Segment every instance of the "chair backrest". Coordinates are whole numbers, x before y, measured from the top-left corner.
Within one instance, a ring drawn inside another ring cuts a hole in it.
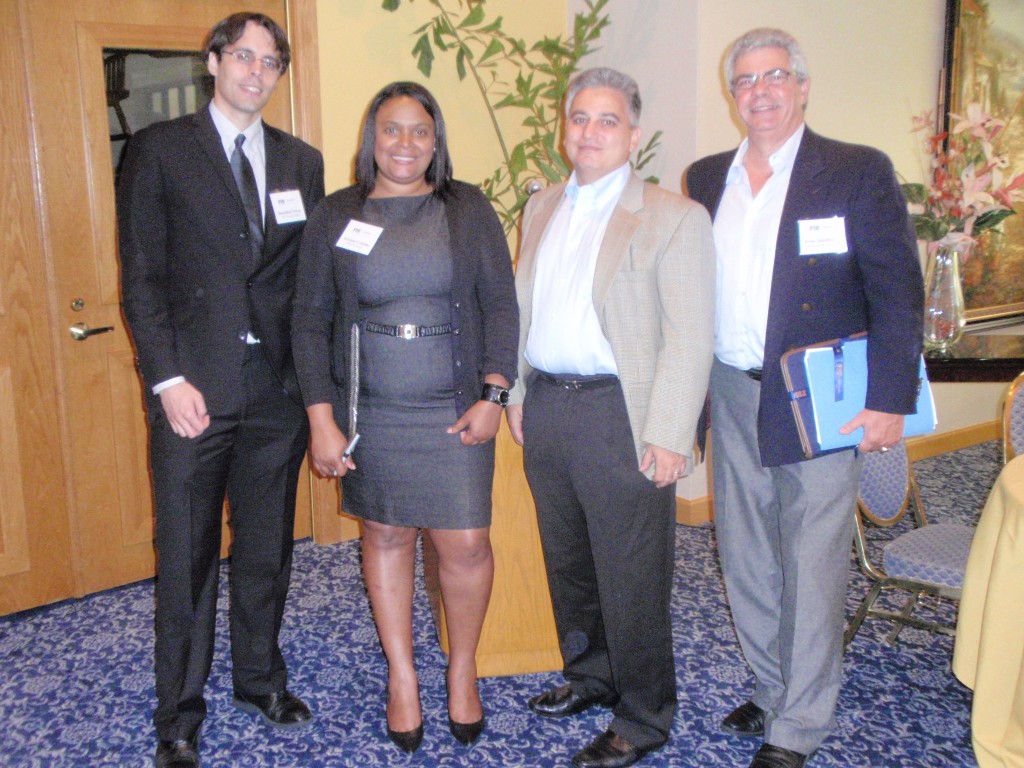
[[[916,481],[904,441],[902,440],[886,452],[876,451],[865,454],[862,468],[858,507],[861,513],[870,521],[876,525],[889,527],[898,523],[910,508],[916,513],[919,525],[924,524],[924,514]]]
[[[1004,463],[1008,463],[1013,458],[1024,450],[1024,394],[1021,393],[1021,389],[1024,384],[1024,371],[1014,379],[1007,393],[1003,415],[1003,445]]]

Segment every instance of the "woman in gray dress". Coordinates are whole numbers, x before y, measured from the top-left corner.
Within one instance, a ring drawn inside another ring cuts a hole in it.
[[[412,625],[413,576],[418,529],[427,530],[439,556],[439,578],[451,646],[447,674],[449,729],[460,742],[472,744],[484,729],[484,713],[476,685],[475,654],[491,591],[494,564],[489,539],[495,434],[516,369],[519,324],[510,257],[502,228],[490,204],[476,187],[453,180],[443,118],[434,97],[417,83],[399,82],[385,87],[370,104],[356,166],[357,184],[328,196],[309,218],[301,247],[293,316],[293,345],[300,385],[311,426],[311,461],[318,473],[342,477],[344,510],[363,519],[362,562],[372,611],[389,668],[386,711],[388,737],[405,751],[414,752],[422,740],[423,726],[413,654]],[[358,449],[346,455],[353,429],[359,433]]]

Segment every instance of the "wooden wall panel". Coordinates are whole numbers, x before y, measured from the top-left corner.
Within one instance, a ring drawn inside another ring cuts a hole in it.
[[[0,431],[0,577],[26,571],[31,567],[27,532],[27,514],[21,476],[22,457],[20,453],[11,369],[0,369],[0,424],[6,425]]]
[[[0,615],[68,597],[74,587],[68,565],[71,560],[59,418],[59,403],[47,281],[40,218],[37,144],[33,131],[33,95],[29,90],[26,73],[25,23],[20,3],[0,2],[0,27],[8,32],[4,47],[0,46],[0,273],[0,369],[3,381],[0,399],[0,528],[3,538],[0,571]]]

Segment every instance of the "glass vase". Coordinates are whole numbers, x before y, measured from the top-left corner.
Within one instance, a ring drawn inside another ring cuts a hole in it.
[[[960,262],[968,256],[974,244],[973,239],[965,236],[945,238],[930,250],[925,277],[924,345],[928,351],[947,352],[962,336],[966,322],[964,301],[960,276]]]

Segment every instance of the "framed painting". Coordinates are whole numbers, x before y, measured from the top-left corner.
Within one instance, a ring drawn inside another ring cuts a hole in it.
[[[947,0],[945,108],[939,111],[963,114],[968,104],[976,101],[990,114],[1008,123],[998,142],[998,148],[1019,172],[1024,166],[1024,0]],[[968,321],[973,322],[1024,315],[1024,206],[1019,212],[1003,221],[1001,229],[984,233],[970,258],[960,267]]]

